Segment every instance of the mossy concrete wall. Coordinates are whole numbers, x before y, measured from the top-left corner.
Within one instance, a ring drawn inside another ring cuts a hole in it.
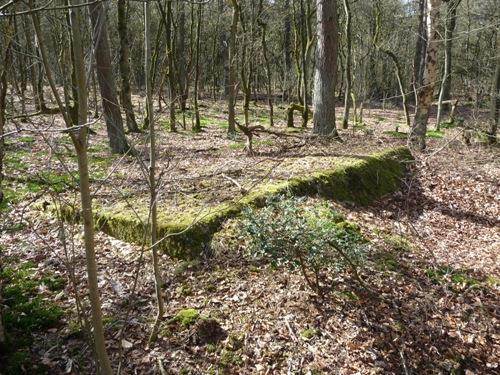
[[[369,156],[335,160],[335,165],[332,169],[293,178],[289,180],[271,184],[262,184],[244,197],[209,208],[203,209],[196,215],[179,215],[172,217],[158,216],[158,237],[164,239],[158,244],[161,249],[178,258],[195,258],[200,254],[224,221],[240,213],[245,206],[262,206],[270,195],[284,194],[320,196],[342,202],[348,202],[359,205],[366,205],[379,198],[398,189],[407,164],[414,159],[407,147],[390,148]],[[114,237],[127,242],[141,244],[147,241],[145,226],[147,219],[147,207],[143,214],[139,213],[139,217],[124,206],[118,205],[110,209],[96,209],[95,218],[96,228]],[[70,221],[79,221],[78,213],[67,207],[58,207],[61,216]],[[52,212],[57,208],[52,207]]]

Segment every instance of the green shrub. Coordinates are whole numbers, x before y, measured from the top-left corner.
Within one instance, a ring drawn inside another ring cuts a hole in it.
[[[347,267],[355,270],[365,251],[366,241],[355,224],[347,222],[340,214],[330,208],[324,203],[318,203],[310,205],[304,204],[304,198],[290,198],[281,196],[268,199],[266,206],[260,210],[249,208],[243,211],[242,237],[246,239],[247,247],[253,255],[267,258],[274,267],[283,265],[300,269],[308,286],[320,295],[326,290],[331,289],[333,277],[337,273],[343,272]]]

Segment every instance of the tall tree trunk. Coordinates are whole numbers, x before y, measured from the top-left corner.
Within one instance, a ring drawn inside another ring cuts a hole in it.
[[[130,77],[131,75],[129,59],[130,57],[129,42],[127,22],[127,0],[117,0],[118,26],[118,32],[120,43],[119,63],[121,83],[121,90],[120,92],[121,102],[126,118],[126,125],[129,132],[138,132],[140,131],[136,121],[131,98]]]
[[[348,128],[349,115],[350,105],[350,97],[352,81],[351,71],[352,59],[352,50],[351,35],[352,31],[351,22],[351,14],[349,0],[343,0],[344,10],[346,19],[345,22],[346,56],[345,77],[345,82],[344,107],[342,127],[344,129]]]
[[[443,110],[449,106],[442,103],[446,101],[450,99],[451,91],[451,82],[452,54],[453,34],[456,24],[456,18],[457,8],[461,0],[452,0],[448,2],[445,26],[445,54],[444,69],[438,102],[436,125],[436,129],[439,130],[442,117]]]
[[[267,29],[267,25],[263,18],[263,0],[260,0],[259,7],[259,24],[261,28],[261,41],[265,66],[267,82],[266,82],[268,106],[269,106],[269,116],[270,126],[273,127],[274,125],[274,112],[272,92],[272,74],[271,67],[268,55],[266,37]]]
[[[412,83],[415,95],[415,99],[416,105],[418,102],[418,91],[422,85],[423,73],[425,58],[425,54],[427,42],[427,33],[426,22],[427,18],[426,9],[426,0],[419,0],[419,23],[417,33],[416,45],[413,66],[413,81]]]
[[[489,132],[488,130],[488,144],[495,144],[497,141],[497,133],[500,117],[500,31],[497,30],[496,45],[496,64],[495,75],[493,79],[491,92],[490,107]]]
[[[150,215],[150,220],[149,231],[152,253],[155,282],[155,291],[158,311],[156,320],[149,339],[150,344],[156,340],[160,323],[163,317],[165,309],[162,294],[162,282],[158,251],[157,236],[158,225],[157,224],[157,192],[156,169],[156,142],[155,125],[153,113],[152,80],[151,57],[151,40],[150,31],[151,17],[150,4],[147,0],[144,4],[144,16],[145,34],[144,39],[145,57],[146,103],[148,108],[149,118],[150,161],[149,168]]]
[[[238,23],[239,13],[239,5],[237,0],[231,0],[232,12],[232,20],[230,32],[228,65],[229,67],[227,88],[228,90],[228,96],[227,100],[228,104],[228,135],[232,136],[236,133],[235,120],[236,85],[236,75],[237,77],[236,68],[236,40]]]
[[[109,358],[106,352],[97,274],[97,267],[94,238],[94,227],[87,150],[88,126],[82,126],[78,131],[69,133],[75,148],[77,156],[84,237],[84,244],[86,255],[87,276],[93,328],[94,344],[101,375],[112,375]],[[81,39],[81,19],[78,8],[72,8],[72,13],[70,17],[74,40],[73,46],[75,57],[75,82],[78,86],[79,113],[78,117],[79,121],[86,121],[87,113],[85,75],[83,60],[83,53]],[[72,120],[59,95],[49,64],[46,48],[42,40],[42,35],[38,13],[31,13],[41,59],[49,84],[65,123],[69,129],[73,126]],[[71,4],[78,5],[81,0],[73,0]],[[34,1],[30,0],[30,8],[34,8]]]
[[[457,21],[457,9],[461,2],[461,0],[450,0],[448,3],[448,10],[446,23],[445,36],[445,49],[447,57],[445,64],[448,75],[444,75],[443,88],[443,100],[447,101],[451,99],[452,77],[452,66],[453,57],[452,53],[453,43],[453,34],[455,30]],[[445,105],[444,107],[446,110],[449,105]]]
[[[284,17],[284,63],[283,86],[283,100],[288,102],[291,92],[292,68],[292,55],[291,27],[290,4],[290,0],[285,0],[284,7],[285,16]]]
[[[187,77],[186,62],[186,44],[185,40],[186,36],[186,25],[185,2],[181,0],[178,4],[179,19],[178,24],[179,45],[178,46],[179,53],[177,53],[178,65],[178,78],[180,97],[180,106],[183,113],[186,111],[186,105],[188,97]]]
[[[167,0],[166,13],[166,27],[167,49],[168,71],[169,88],[170,98],[169,112],[170,124],[170,132],[177,132],[176,123],[176,119],[175,104],[177,100],[176,79],[176,75],[174,61],[174,50],[173,31],[173,23],[172,2]]]
[[[425,140],[429,115],[429,111],[433,100],[434,90],[438,69],[438,44],[439,34],[438,30],[439,12],[441,4],[441,0],[429,0],[428,7],[429,17],[428,15],[427,30],[428,38],[425,65],[423,79],[423,85],[418,94],[418,100],[416,112],[414,120],[409,137],[409,145],[420,150],[424,150],[426,146]]]
[[[313,118],[314,122],[313,133],[326,136],[337,136],[335,120],[335,88],[336,84],[338,44],[337,35],[337,12],[335,0],[316,0],[317,12],[317,33],[316,62],[314,80],[314,90],[313,94],[314,114]]]
[[[198,101],[199,91],[198,93],[199,87],[200,63],[199,61],[200,57],[201,30],[203,10],[202,8],[202,4],[198,4],[197,30],[196,32],[195,67],[195,72],[194,93],[193,91],[194,98],[195,124],[193,129],[196,133],[201,131],[201,127],[199,109]]]
[[[6,103],[6,99],[8,87],[7,74],[7,69],[10,64],[11,58],[11,54],[13,36],[12,23],[14,19],[13,17],[9,17],[8,23],[2,30],[5,36],[5,53],[1,57],[0,64],[0,204],[3,200],[4,196],[2,186],[4,176],[3,173],[3,162],[5,154],[4,147],[5,147],[4,134],[4,130],[6,119],[5,120]],[[0,306],[0,326],[1,324],[1,304]]]
[[[111,53],[109,43],[107,22],[106,19],[106,11],[102,2],[90,2],[89,9],[92,28],[93,50],[96,63],[97,77],[100,90],[103,109],[111,151],[115,153],[123,154],[128,152],[130,148],[126,140],[120,108],[117,98],[117,94],[115,84],[111,62]]]

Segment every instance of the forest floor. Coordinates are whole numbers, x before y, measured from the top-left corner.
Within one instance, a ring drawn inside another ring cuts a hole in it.
[[[401,190],[363,208],[328,202],[331,207],[359,225],[370,242],[370,254],[360,273],[367,284],[377,292],[376,296],[362,292],[347,276],[337,292],[321,300],[307,288],[299,272],[272,266],[249,255],[229,225],[215,240],[213,256],[195,261],[181,261],[162,256],[166,313],[159,340],[149,348],[146,341],[155,315],[154,282],[148,253],[143,256],[140,247],[122,242],[98,232],[96,244],[108,348],[113,365],[121,364],[121,373],[223,374],[414,374],[441,373],[494,374],[500,372],[500,261],[499,205],[500,149],[485,147],[475,138],[470,146],[463,143],[461,127],[428,132],[428,151],[418,154]],[[33,208],[33,203],[54,198],[77,201],[74,156],[67,136],[21,134],[8,141],[6,153],[7,202],[2,204],[0,239],[4,267],[3,278],[23,280],[23,292],[34,297],[51,315],[44,324],[29,323],[30,332],[17,350],[16,360],[23,361],[27,373],[92,373],[89,348],[76,315],[75,287],[67,276],[68,259],[73,266],[77,290],[84,295],[86,281],[80,225],[65,225]],[[404,134],[394,132],[396,122],[404,133],[403,113],[396,109],[365,109],[363,124],[341,132],[342,143],[316,139],[306,130],[284,131],[284,108],[277,108],[277,129],[289,136],[262,134],[255,143],[253,156],[245,155],[243,136],[227,139],[223,107],[205,101],[201,109],[203,132],[195,134],[188,130],[169,133],[161,115],[162,130],[158,138],[161,176],[160,205],[169,212],[219,203],[266,180],[281,179],[330,165],[333,158],[373,153],[389,146],[405,144]],[[147,185],[137,158],[110,156],[106,148],[105,127],[98,125],[90,141],[93,194],[100,205],[126,200],[136,204],[147,197]],[[174,324],[176,314],[183,309],[195,309],[202,316],[215,319],[220,325],[208,345],[199,339],[198,325]],[[48,124],[61,125],[58,116],[33,119],[22,127],[40,127]],[[267,124],[265,105],[252,108],[251,124]],[[147,155],[145,134],[129,135],[139,154]]]

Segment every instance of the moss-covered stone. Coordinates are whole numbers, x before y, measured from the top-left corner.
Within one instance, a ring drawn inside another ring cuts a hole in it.
[[[163,240],[157,246],[175,258],[190,259],[196,258],[209,244],[213,235],[226,220],[239,214],[245,206],[263,207],[268,197],[283,194],[290,194],[300,196],[320,196],[338,201],[361,205],[366,205],[386,194],[393,192],[398,188],[407,163],[413,160],[410,150],[404,146],[390,149],[365,157],[341,159],[332,169],[292,178],[288,180],[258,185],[253,190],[243,197],[195,212],[187,210],[184,214],[160,213],[158,219],[158,238]],[[140,244],[147,243],[147,202],[140,211],[121,204],[108,208],[96,208],[94,217],[96,228],[114,237],[127,242]],[[58,212],[63,219],[70,221],[80,221],[79,211],[71,207],[61,207],[49,205],[49,210]]]
[[[188,328],[197,322],[201,317],[200,312],[195,309],[184,309],[179,311],[178,311],[176,315],[168,321],[170,322],[168,323],[178,323],[183,329]]]

